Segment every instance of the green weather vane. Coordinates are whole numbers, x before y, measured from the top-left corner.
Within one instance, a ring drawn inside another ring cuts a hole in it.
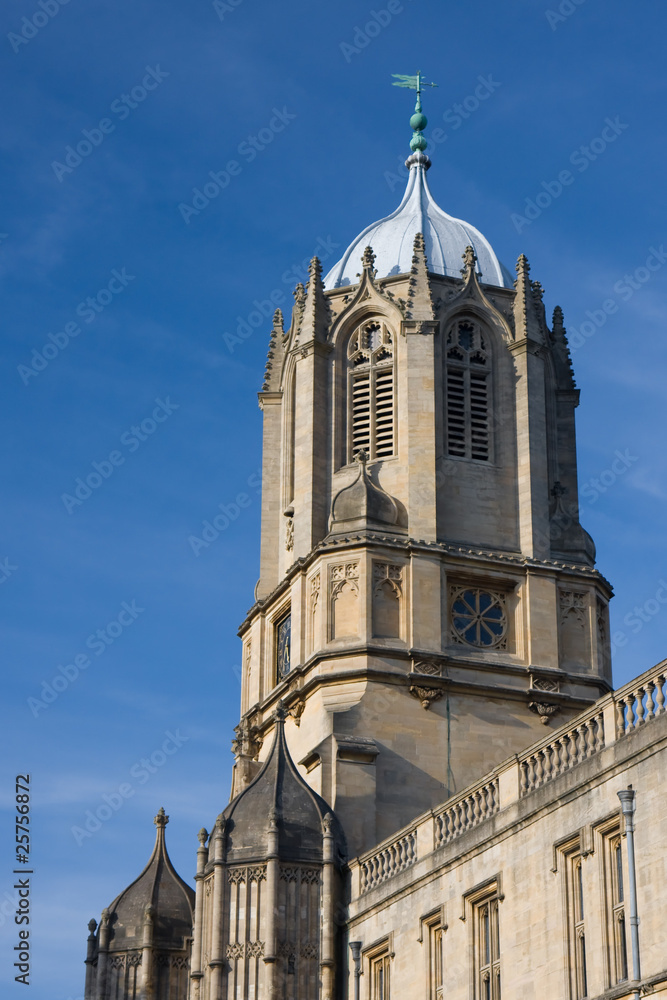
[[[395,79],[392,85],[415,90],[417,95],[415,111],[410,120],[410,124],[414,133],[409,145],[413,152],[419,151],[423,152],[427,147],[427,142],[421,134],[427,125],[427,117],[422,113],[421,96],[422,87],[436,87],[437,84],[427,82],[419,71],[416,75],[391,74]]]

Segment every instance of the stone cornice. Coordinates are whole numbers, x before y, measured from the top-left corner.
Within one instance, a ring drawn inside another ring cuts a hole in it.
[[[252,720],[252,724],[263,737],[273,725],[273,709],[280,700],[289,706],[298,701],[304,701],[317,691],[333,684],[350,683],[358,681],[375,682],[403,688],[421,684],[439,689],[444,693],[467,694],[499,697],[526,704],[539,694],[560,707],[585,712],[600,696],[600,689],[611,689],[604,679],[587,674],[573,674],[557,671],[562,681],[596,689],[591,699],[576,697],[563,692],[537,692],[530,685],[530,674],[537,673],[538,669],[499,658],[494,661],[473,661],[462,663],[447,654],[425,653],[360,643],[356,646],[318,653],[291,670],[289,675],[272,689],[266,697],[249,708],[244,717]],[[494,675],[494,683],[484,677],[478,681],[469,678],[456,678],[421,673],[407,669],[403,672],[369,665],[317,673],[312,671],[320,662],[353,658],[360,655],[405,661],[406,665],[417,659],[427,657],[441,659],[445,670],[450,666],[460,672],[466,670],[477,673]],[[505,676],[527,681],[522,687],[498,683],[499,669]]]

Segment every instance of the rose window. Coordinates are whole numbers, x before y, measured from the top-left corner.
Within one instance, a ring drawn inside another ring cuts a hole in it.
[[[507,632],[507,618],[504,595],[471,588],[456,589],[453,595],[452,606],[452,619],[453,637],[455,641],[479,647],[496,647],[504,644]]]

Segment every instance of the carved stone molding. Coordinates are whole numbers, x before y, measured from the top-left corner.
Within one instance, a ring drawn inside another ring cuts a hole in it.
[[[305,701],[302,699],[298,699],[295,703],[291,705],[287,711],[287,717],[293,718],[297,727],[299,727],[301,718],[305,709]]]
[[[530,677],[530,687],[532,690],[546,692],[559,693],[560,689],[560,682],[558,678],[552,678],[542,677],[531,674]]]
[[[529,706],[530,710],[534,712],[540,717],[540,721],[545,725],[548,725],[550,718],[560,711],[560,706],[552,703],[530,701]]]
[[[421,658],[419,659],[413,659],[412,664],[411,672],[422,675],[438,676],[442,677],[446,676],[446,671],[441,660],[434,658]]]
[[[292,551],[294,547],[294,521],[292,516],[288,516],[286,519],[286,524],[285,547],[287,551]]]
[[[563,590],[559,592],[560,625],[564,625],[570,622],[583,629],[585,625],[587,602],[587,594],[583,592]]]
[[[242,719],[239,725],[234,728],[234,732],[237,736],[232,742],[232,750],[236,758],[245,757],[257,762],[259,753],[261,749],[263,741],[257,729],[249,723],[248,719]]]
[[[445,692],[441,687],[429,686],[418,683],[410,683],[409,692],[420,701],[422,707],[426,710],[430,709],[431,704],[443,697]]]

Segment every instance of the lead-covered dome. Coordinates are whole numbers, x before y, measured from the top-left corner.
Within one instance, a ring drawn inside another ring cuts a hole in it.
[[[405,161],[410,171],[405,194],[398,208],[390,215],[364,229],[349,246],[343,256],[327,275],[324,283],[327,290],[354,284],[358,281],[359,261],[365,248],[370,245],[375,253],[375,267],[379,278],[406,273],[411,270],[415,235],[423,233],[429,272],[459,278],[462,254],[470,244],[476,255],[481,282],[502,287],[513,288],[513,280],[509,272],[499,261],[488,241],[475,227],[444,212],[435,202],[428,187],[426,173],[432,162],[423,152],[415,152]]]

